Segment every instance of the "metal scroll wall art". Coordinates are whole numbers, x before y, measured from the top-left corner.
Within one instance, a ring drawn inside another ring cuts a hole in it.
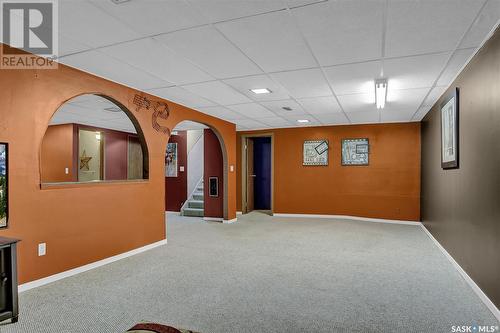
[[[153,111],[152,116],[152,127],[158,132],[166,134],[168,136],[170,136],[170,130],[168,127],[160,125],[158,122],[158,118],[165,120],[169,118],[170,112],[167,103],[159,101],[152,101],[146,97],[136,94],[133,99],[133,103],[136,107],[136,112],[138,112],[142,109],[151,110]]]

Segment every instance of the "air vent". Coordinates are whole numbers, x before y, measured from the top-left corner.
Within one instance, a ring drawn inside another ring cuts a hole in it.
[[[283,106],[285,107],[282,107],[282,109],[288,111],[292,111],[292,108],[287,106]]]
[[[109,108],[104,108],[104,110],[108,112],[112,112],[116,113],[119,112],[123,112],[121,111],[123,110],[118,107],[107,107]]]
[[[115,4],[121,4],[127,2],[131,1],[129,0],[110,0]]]

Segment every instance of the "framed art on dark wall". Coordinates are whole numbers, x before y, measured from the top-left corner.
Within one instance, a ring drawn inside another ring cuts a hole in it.
[[[449,95],[447,95],[440,107],[441,129],[441,167],[444,169],[451,169],[459,167],[459,103],[459,89],[455,88]]]
[[[7,227],[8,215],[8,143],[0,143],[0,228]]]

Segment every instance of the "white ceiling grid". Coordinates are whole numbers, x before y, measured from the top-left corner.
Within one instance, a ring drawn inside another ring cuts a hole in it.
[[[131,0],[118,5],[109,0],[70,0],[59,2],[61,62],[235,123],[238,130],[300,126],[412,121],[419,121],[438,98],[500,19],[500,0],[443,0],[437,1],[365,0],[263,0],[243,1],[221,0]],[[374,78],[387,77],[390,84],[386,109],[377,110],[374,101]],[[256,95],[250,92],[251,88],[270,88],[272,94]],[[298,124],[297,119],[309,119],[309,124]]]

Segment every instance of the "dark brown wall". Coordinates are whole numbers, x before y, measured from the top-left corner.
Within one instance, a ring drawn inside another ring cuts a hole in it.
[[[213,217],[218,218],[223,217],[223,198],[224,194],[223,177],[223,159],[220,141],[214,132],[210,129],[205,129],[204,132],[204,217]],[[218,197],[209,197],[209,177],[218,177],[219,186],[218,189]]]
[[[459,143],[460,169],[442,170],[440,163],[440,121],[439,106],[442,102],[442,97],[422,121],[422,187],[421,212],[424,225],[497,306],[500,306],[500,153],[499,145],[500,133],[500,34],[498,30],[460,74],[448,90],[445,95],[456,87],[460,88]]]
[[[104,131],[105,171],[105,180],[122,180],[127,179],[128,159],[128,139],[129,133],[114,131]]]
[[[178,177],[165,177],[166,194],[166,211],[179,211],[183,204],[187,199],[187,131],[178,131],[178,135],[172,135],[169,140],[169,143],[177,143],[178,154],[177,159],[177,165]],[[180,172],[180,166],[184,166],[184,172]]]

